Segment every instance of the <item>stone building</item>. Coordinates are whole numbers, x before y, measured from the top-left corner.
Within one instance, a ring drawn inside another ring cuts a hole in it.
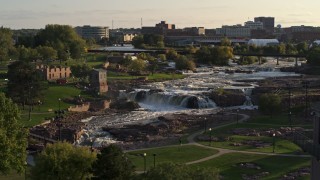
[[[41,72],[44,79],[50,81],[50,80],[65,79],[70,77],[71,75],[71,71],[70,67],[54,66],[39,65],[35,68],[37,69]]]
[[[94,69],[91,74],[90,78],[90,82],[91,86],[93,89],[101,94],[106,94],[108,90],[107,79],[107,71],[103,69]]]

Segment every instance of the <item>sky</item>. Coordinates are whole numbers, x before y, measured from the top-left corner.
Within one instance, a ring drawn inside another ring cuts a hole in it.
[[[141,27],[141,17],[143,26],[153,26],[163,20],[170,24],[176,24],[176,28],[193,27],[217,28],[226,25],[242,24],[246,21],[255,19],[253,17],[266,16],[270,16],[275,17],[275,24],[280,24],[284,27],[304,25],[320,26],[320,0],[157,0],[159,1],[151,0],[50,0],[0,0],[0,26],[8,27],[12,29],[31,28],[43,28],[48,24],[65,24],[75,26],[89,25],[94,26],[107,26],[111,28],[137,28]]]

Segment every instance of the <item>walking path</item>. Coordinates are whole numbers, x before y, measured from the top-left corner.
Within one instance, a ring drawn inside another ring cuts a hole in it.
[[[267,153],[261,152],[247,151],[235,150],[220,148],[207,146],[197,143],[195,140],[196,137],[204,132],[205,131],[199,131],[194,133],[187,137],[187,139],[188,143],[180,145],[173,145],[157,147],[149,148],[138,149],[125,151],[126,152],[136,151],[138,150],[140,151],[153,149],[157,148],[185,146],[188,145],[194,145],[200,147],[211,149],[218,150],[218,153],[215,154],[204,158],[189,162],[185,163],[187,165],[199,163],[210,160],[228,153],[235,153],[252,154],[261,155],[274,156],[289,157],[306,158],[311,156],[309,155],[301,155],[287,154]],[[246,121],[251,117],[245,114],[241,114],[242,118],[238,121],[240,122],[238,123]],[[213,130],[216,129],[234,124],[238,122],[233,122],[231,123],[225,124],[212,128]]]

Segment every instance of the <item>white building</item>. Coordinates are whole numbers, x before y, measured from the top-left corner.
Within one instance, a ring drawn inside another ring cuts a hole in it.
[[[250,45],[261,46],[259,47],[263,46],[274,45],[278,45],[279,43],[280,42],[276,39],[252,39],[248,41],[248,44]]]

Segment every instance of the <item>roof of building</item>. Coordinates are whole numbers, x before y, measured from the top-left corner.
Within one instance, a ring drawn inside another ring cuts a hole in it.
[[[252,39],[248,41],[248,44],[250,44],[258,46],[266,46],[272,44],[279,44],[279,41],[276,39]]]
[[[101,72],[105,72],[106,74],[107,70],[103,69],[93,69],[93,71]]]

